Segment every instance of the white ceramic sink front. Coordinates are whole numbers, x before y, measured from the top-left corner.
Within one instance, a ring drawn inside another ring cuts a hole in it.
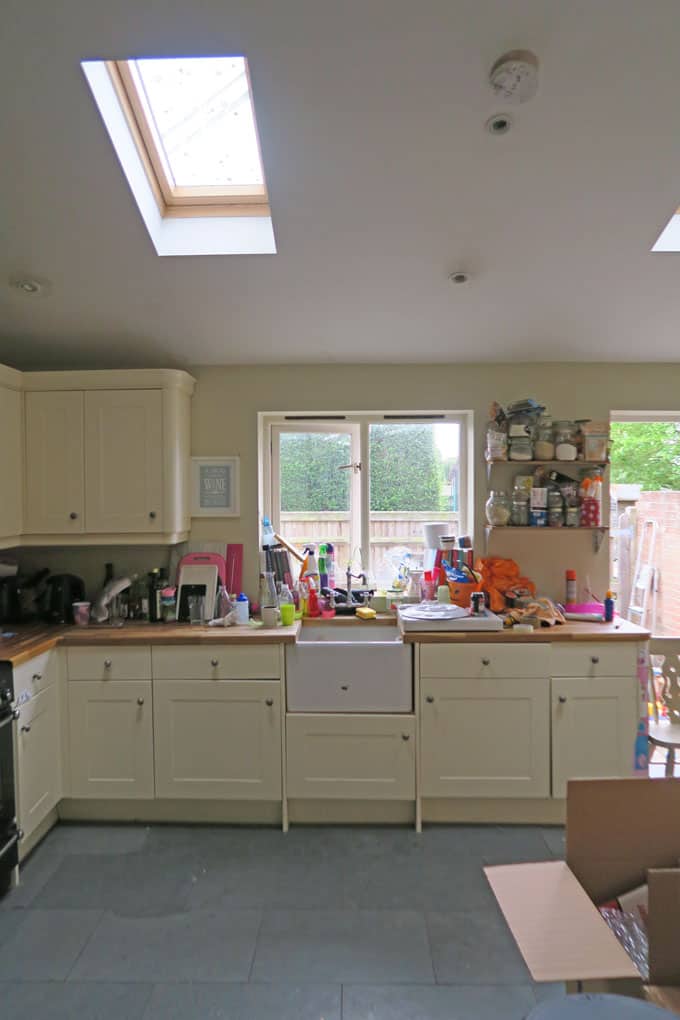
[[[287,707],[289,712],[366,712],[399,713],[411,712],[413,707],[412,646],[404,644],[396,627],[371,624],[341,625],[303,625],[297,644],[286,646]]]

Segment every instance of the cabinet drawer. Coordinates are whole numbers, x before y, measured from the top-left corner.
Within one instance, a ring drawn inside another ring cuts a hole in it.
[[[492,679],[509,678],[530,678],[549,677],[550,650],[548,645],[533,646],[525,644],[472,643],[468,645],[457,644],[447,645],[422,645],[420,651],[420,673],[422,677],[486,678]]]
[[[348,647],[341,646],[336,655],[329,655],[328,645],[319,647],[306,643],[288,646],[286,650],[286,678],[288,710],[292,712],[316,713],[323,712],[365,713],[374,712],[384,714],[411,713],[413,709],[411,647],[403,644]]]
[[[280,677],[280,651],[278,645],[229,646],[225,645],[196,646],[181,645],[177,646],[157,646],[152,648],[153,674],[155,680],[172,679],[274,679]]]
[[[98,646],[91,648],[67,648],[68,677],[70,681],[105,680],[144,680],[151,679],[151,650],[149,646],[137,647]]]
[[[287,715],[287,795],[292,798],[339,799],[412,800],[415,796],[415,720],[413,716],[309,715]]]
[[[48,651],[14,668],[13,672],[15,700],[21,704],[22,696],[35,696],[52,684],[56,677],[57,667],[55,653]]]
[[[626,642],[619,644],[601,642],[595,643],[554,644],[553,648],[552,665],[552,677],[577,677],[618,676],[635,675],[637,666],[637,645],[633,642]]]

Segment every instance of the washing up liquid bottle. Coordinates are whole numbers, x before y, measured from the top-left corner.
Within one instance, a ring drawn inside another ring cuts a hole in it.
[[[305,553],[307,554],[307,562],[305,576],[306,579],[310,579],[315,588],[319,588],[319,571],[314,550],[314,547],[310,546],[305,549]]]
[[[265,548],[273,546],[277,544],[273,527],[268,517],[264,516],[262,520],[262,529],[261,546]]]
[[[318,566],[319,572],[319,583],[321,588],[328,587],[327,551],[327,544],[320,544],[319,547]]]
[[[328,588],[334,590],[336,586],[335,557],[335,553],[333,545],[330,543],[326,543],[326,565],[328,577]]]

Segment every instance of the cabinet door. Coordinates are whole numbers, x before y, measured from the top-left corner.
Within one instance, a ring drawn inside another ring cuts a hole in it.
[[[57,685],[53,684],[21,707],[17,728],[18,821],[26,836],[30,835],[57,803],[61,795],[60,773],[59,722],[57,695]]]
[[[157,798],[280,800],[282,796],[281,775],[281,706],[280,683],[276,681],[163,680],[154,683],[154,737]]]
[[[162,395],[160,391],[148,390],[90,391],[85,394],[85,484],[86,528],[89,533],[155,533],[163,531],[163,472]]]
[[[415,793],[415,717],[404,715],[288,714],[286,722],[287,766],[287,794],[289,798],[401,800],[414,800]]]
[[[2,387],[0,391],[0,476],[2,482],[2,498],[0,502],[0,538],[16,536],[22,532],[22,488],[23,484],[22,467],[23,461],[22,450],[21,395],[18,391]]]
[[[82,681],[68,684],[69,716],[69,749],[71,796],[75,798],[154,798],[152,708],[152,681]]]
[[[421,741],[422,793],[424,797],[546,797],[550,796],[549,680],[545,678],[484,680],[480,679],[427,678],[421,680]]]
[[[565,798],[567,780],[577,778],[604,778],[629,777],[633,774],[635,740],[638,720],[638,688],[636,679],[630,676],[595,678],[552,678],[552,792],[554,797]]]
[[[82,532],[84,527],[83,394],[79,392],[30,392],[25,394],[26,452],[25,477],[25,532],[29,534],[69,534]]]

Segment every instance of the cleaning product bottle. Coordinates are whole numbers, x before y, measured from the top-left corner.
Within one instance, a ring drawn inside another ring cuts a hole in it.
[[[311,580],[315,588],[319,588],[319,571],[313,546],[310,546],[305,549],[307,560],[306,572],[305,576]]]
[[[319,575],[319,583],[321,588],[328,588],[327,548],[326,544],[323,543],[319,545],[318,565]]]
[[[326,543],[326,562],[328,577],[328,588],[332,590],[336,588],[335,556],[335,551],[333,545],[330,543]]]
[[[577,578],[576,571],[572,569],[566,570],[565,601],[567,605],[577,603]]]
[[[612,622],[614,618],[614,614],[615,606],[613,594],[611,590],[607,590],[604,602],[604,618],[605,622]]]
[[[273,546],[277,544],[273,527],[268,517],[264,516],[262,520],[262,529],[261,546],[264,548]]]
[[[247,625],[249,620],[249,601],[246,595],[242,591],[238,596],[236,602],[236,621],[238,625]]]

